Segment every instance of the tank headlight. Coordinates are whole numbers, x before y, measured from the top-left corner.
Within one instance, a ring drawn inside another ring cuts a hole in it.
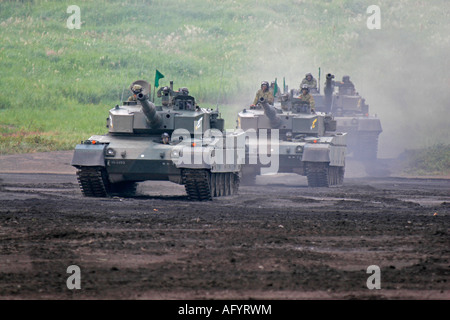
[[[302,153],[303,149],[303,146],[300,145],[296,147],[295,152],[298,153]]]
[[[111,157],[115,156],[116,152],[113,148],[107,148],[105,152],[106,157],[107,156],[111,156]]]
[[[289,131],[287,132],[286,133],[286,137],[291,138],[292,137],[292,133],[293,132]]]
[[[182,150],[173,150],[171,153],[171,157],[174,158],[182,157],[183,154]]]

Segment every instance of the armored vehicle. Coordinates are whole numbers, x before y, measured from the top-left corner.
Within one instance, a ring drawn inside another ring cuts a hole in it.
[[[258,174],[275,173],[274,170],[269,171],[268,157],[270,153],[270,166],[274,168],[276,172],[296,173],[307,177],[309,187],[328,187],[341,185],[344,179],[346,148],[346,133],[335,132],[336,123],[332,116],[321,113],[311,112],[311,106],[292,94],[290,97],[281,97],[281,103],[271,106],[262,98],[256,106],[245,109],[238,114],[238,127],[251,136],[249,133],[255,132],[255,139],[248,139],[246,146],[246,161],[242,168],[242,182],[246,184],[252,184]],[[273,162],[277,162],[275,167]]]
[[[94,135],[76,146],[71,165],[77,168],[77,177],[83,195],[91,197],[130,196],[136,192],[137,183],[149,180],[165,180],[184,185],[190,200],[210,200],[214,197],[233,195],[238,191],[240,167],[238,157],[237,144],[226,143],[236,138],[235,133],[224,133],[224,121],[217,110],[200,108],[186,87],[174,92],[172,80],[169,89],[165,91],[166,95],[163,106],[156,106],[150,99],[150,86],[145,80],[137,80],[129,87],[134,94],[129,100],[111,109],[107,121],[108,133],[104,135]]]
[[[359,93],[355,91],[354,86],[350,81],[348,76],[344,76],[342,82],[338,81],[334,81],[334,75],[327,73],[324,91],[323,95],[318,92],[312,93],[316,106],[315,110],[333,114],[336,121],[338,131],[344,132],[348,132],[348,153],[352,155],[354,159],[365,160],[377,160],[378,138],[382,130],[380,119],[373,115],[369,115],[369,106],[365,103],[365,99],[359,95]]]

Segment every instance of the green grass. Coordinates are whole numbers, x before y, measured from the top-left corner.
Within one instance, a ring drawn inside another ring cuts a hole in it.
[[[423,175],[450,175],[450,145],[446,144],[437,144],[427,148],[411,150],[407,150],[402,153],[401,157],[403,160],[405,167],[404,171],[406,174]]]
[[[173,79],[175,88],[186,86],[201,106],[215,107],[218,103],[227,128],[234,128],[237,111],[250,104],[261,81],[278,79],[279,85],[284,77],[290,88],[297,87],[306,72],[317,74],[318,67],[322,67],[322,81],[325,73],[351,74],[371,105],[372,111],[384,117],[384,136],[403,135],[406,131],[392,115],[390,104],[404,104],[410,107],[409,123],[417,124],[424,134],[413,136],[409,132],[406,147],[426,146],[432,141],[445,141],[450,137],[447,121],[439,114],[447,108],[448,94],[435,96],[439,89],[447,93],[448,74],[437,81],[424,81],[428,89],[433,82],[433,105],[439,112],[430,113],[429,126],[422,121],[424,117],[412,105],[424,105],[431,100],[416,92],[405,93],[418,79],[411,67],[432,79],[437,71],[449,69],[447,57],[448,50],[448,0],[436,0],[430,5],[418,0],[403,2],[388,0],[378,1],[382,11],[382,30],[375,32],[366,29],[366,8],[373,3],[367,0],[341,0],[325,1],[303,0],[244,0],[240,1],[182,0],[75,1],[81,10],[82,28],[69,30],[66,26],[68,4],[63,1],[0,1],[0,154],[72,149],[75,144],[93,134],[106,134],[105,121],[108,110],[127,97],[130,83],[140,78],[153,83],[156,68],[165,75],[159,85],[166,85]],[[401,63],[409,51],[414,51],[418,61],[442,61],[440,65],[428,69],[415,63],[407,66]],[[380,90],[388,90],[384,72],[392,72],[389,83],[403,83],[402,91],[380,94]],[[400,120],[406,117],[395,113]]]

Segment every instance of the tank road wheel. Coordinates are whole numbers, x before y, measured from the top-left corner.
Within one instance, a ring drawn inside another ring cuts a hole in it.
[[[305,170],[308,182],[308,187],[330,187],[335,186],[342,185],[344,176],[344,167],[333,166],[329,166],[329,163],[317,162],[307,162],[305,165]]]

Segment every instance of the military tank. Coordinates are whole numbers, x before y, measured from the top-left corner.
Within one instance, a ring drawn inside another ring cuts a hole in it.
[[[353,85],[349,80],[349,76],[344,76],[342,82],[335,82],[333,74],[327,74],[325,84],[324,95],[317,91],[312,93],[316,106],[316,110],[333,114],[336,121],[337,131],[348,132],[348,138],[347,142],[348,148],[348,153],[352,155],[354,159],[363,161],[376,160],[378,149],[378,138],[382,131],[381,120],[375,116],[369,114],[369,105],[366,104],[365,99],[356,92]]]
[[[156,106],[150,99],[150,85],[145,80],[139,80],[132,83],[130,90],[137,87],[132,98],[111,109],[107,121],[108,134],[102,135],[94,135],[76,146],[71,165],[77,168],[77,178],[83,195],[89,197],[130,196],[135,195],[138,182],[153,180],[164,180],[183,185],[190,200],[210,200],[214,197],[227,196],[237,193],[239,186],[240,163],[237,143],[229,143],[238,137],[238,133],[225,133],[224,122],[218,110],[201,108],[197,105],[194,97],[190,96],[187,88],[181,88],[177,91],[173,90],[172,80],[163,106]],[[215,154],[226,154],[225,161],[219,161]]]
[[[274,159],[278,159],[277,172],[288,173],[295,173],[307,177],[308,187],[329,187],[342,185],[344,180],[346,147],[346,133],[336,132],[336,122],[331,115],[317,112],[312,112],[309,104],[294,96],[292,90],[289,96],[283,95],[273,107],[261,98],[258,104],[238,113],[238,123],[237,127],[248,133],[254,131],[256,138],[253,142],[249,139],[246,145],[246,159],[242,169],[242,183],[249,185],[253,184],[257,175],[268,171],[266,156],[262,157],[265,151]]]

